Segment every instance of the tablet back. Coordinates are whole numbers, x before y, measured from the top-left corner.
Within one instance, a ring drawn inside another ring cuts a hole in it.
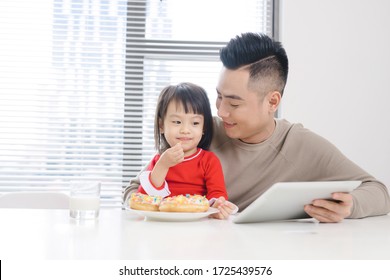
[[[300,219],[309,217],[303,210],[304,205],[311,204],[314,199],[330,199],[333,192],[350,192],[361,184],[361,181],[319,181],[317,182],[284,182],[276,183],[265,192],[240,213],[232,219],[234,223],[249,223],[270,221],[277,220]]]

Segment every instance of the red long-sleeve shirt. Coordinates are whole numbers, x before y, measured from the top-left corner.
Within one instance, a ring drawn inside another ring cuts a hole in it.
[[[198,148],[197,152],[191,156],[185,157],[184,161],[170,168],[165,179],[170,192],[170,196],[183,195],[187,194],[194,195],[194,194],[205,195],[207,199],[223,197],[227,200],[228,198],[225,186],[222,168],[220,161],[214,153]],[[160,156],[161,155],[157,154],[150,163],[146,171],[152,171]],[[147,193],[140,184],[138,191],[145,194]],[[152,187],[159,190],[148,180],[150,185],[147,187]]]

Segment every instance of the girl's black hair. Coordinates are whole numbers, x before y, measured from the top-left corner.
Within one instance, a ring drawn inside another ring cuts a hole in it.
[[[164,88],[161,92],[158,99],[155,116],[154,132],[155,136],[155,148],[161,153],[170,147],[164,136],[160,131],[160,121],[163,123],[167,112],[168,105],[173,101],[184,106],[185,113],[191,113],[203,115],[204,119],[203,135],[197,147],[207,150],[210,146],[213,134],[213,121],[210,104],[206,91],[200,86],[187,82],[185,83],[181,83],[177,85],[170,85]]]

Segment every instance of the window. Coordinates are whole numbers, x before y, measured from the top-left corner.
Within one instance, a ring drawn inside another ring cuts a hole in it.
[[[154,111],[158,94],[168,84],[189,81],[203,86],[207,90],[215,114],[215,88],[220,67],[218,51],[229,39],[239,33],[248,31],[273,33],[273,0],[249,0],[243,5],[241,0],[128,0],[1,0],[0,5],[0,125],[0,192],[20,190],[45,189],[68,191],[68,180],[90,177],[102,181],[102,205],[119,206],[122,188],[147,163],[154,153],[153,127]]]

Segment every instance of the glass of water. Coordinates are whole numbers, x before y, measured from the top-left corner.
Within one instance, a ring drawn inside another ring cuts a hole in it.
[[[70,217],[77,219],[94,219],[98,218],[99,214],[100,204],[100,197],[101,183],[96,181],[81,180],[79,181],[70,181],[70,206],[69,204],[70,211]]]

